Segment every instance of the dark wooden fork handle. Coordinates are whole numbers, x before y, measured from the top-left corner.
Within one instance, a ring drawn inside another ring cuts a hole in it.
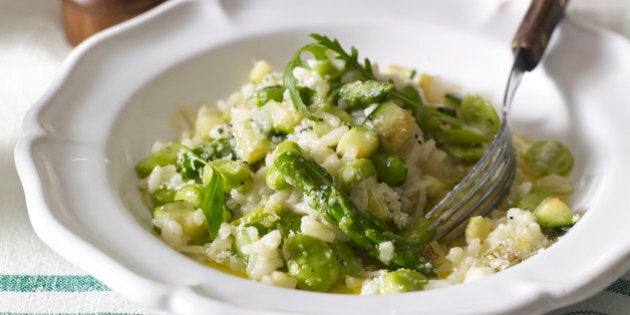
[[[530,6],[517,31],[512,43],[512,48],[515,53],[519,51],[523,59],[522,64],[523,70],[529,71],[535,68],[541,59],[543,55],[554,29],[563,16],[568,0],[532,0]]]

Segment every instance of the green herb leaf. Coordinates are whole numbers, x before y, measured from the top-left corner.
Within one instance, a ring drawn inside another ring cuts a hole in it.
[[[325,53],[327,47],[315,44],[309,44],[304,46],[296,52],[289,62],[285,67],[283,75],[283,84],[289,92],[289,94],[294,105],[304,116],[312,120],[318,120],[308,109],[306,104],[300,94],[298,87],[298,79],[294,76],[293,71],[295,68],[300,67],[310,69],[307,63],[302,60],[301,57],[302,53],[307,52],[312,53],[317,60],[325,60],[327,57]]]
[[[200,170],[204,167],[205,163],[202,162],[195,158],[194,154],[189,150],[179,150],[177,156],[177,162],[180,174],[186,179],[198,177]]]
[[[311,37],[315,39],[318,44],[327,48],[338,54],[337,58],[345,62],[345,67],[353,69],[357,71],[369,80],[378,80],[373,72],[372,65],[369,59],[365,58],[363,66],[358,60],[358,52],[356,48],[351,47],[350,53],[345,51],[337,39],[332,40],[326,36],[317,34],[311,34]],[[445,116],[446,122],[453,124],[462,124],[452,117],[442,114],[435,110],[424,105],[421,97],[413,98],[406,94],[395,89],[390,92],[391,97],[400,101],[410,110],[411,110],[419,126],[423,129],[423,123],[430,112],[437,115]]]
[[[465,122],[446,113],[441,112],[436,108],[425,105],[420,94],[416,91],[412,91],[414,87],[405,87],[401,91],[394,89],[389,92],[389,97],[400,102],[406,109],[410,110],[415,119],[418,126],[424,131],[434,136],[439,145],[444,148],[453,145],[449,141],[450,137],[443,137],[444,130],[455,130],[455,132],[465,129],[469,129]],[[366,57],[362,65],[359,61],[358,51],[352,46],[349,53],[343,48],[337,39],[332,40],[326,36],[317,34],[311,34],[311,36],[319,45],[331,50],[337,54],[336,58],[345,62],[346,70],[353,70],[358,72],[368,80],[374,80],[378,81],[373,72],[372,62]],[[484,140],[484,148],[492,139]]]
[[[206,224],[211,238],[214,239],[217,237],[219,229],[223,221],[224,194],[223,187],[223,178],[219,171],[218,171],[210,164],[207,165],[212,168],[212,173],[209,181],[205,189],[202,207],[203,212],[206,219]]]
[[[350,55],[345,51],[337,39],[332,40],[326,36],[318,34],[311,34],[310,36],[317,41],[318,44],[338,54],[337,59],[344,61],[346,67],[356,70],[368,79],[373,80],[377,80],[373,72],[371,61],[366,57],[364,61],[364,65],[361,65],[358,59],[358,51],[355,47],[351,47]]]
[[[174,145],[177,150],[177,168],[182,177],[187,179],[199,177],[200,172],[207,163],[205,160],[200,157],[197,153],[185,146],[180,144]]]

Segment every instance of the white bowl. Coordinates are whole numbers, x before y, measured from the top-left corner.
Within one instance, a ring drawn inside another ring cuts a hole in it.
[[[361,55],[383,64],[402,64],[460,83],[464,90],[479,92],[499,101],[511,63],[509,41],[525,8],[512,2],[500,6],[496,1],[311,1],[212,0],[206,1],[170,1],[148,14],[93,37],[74,51],[65,63],[57,82],[31,111],[24,124],[25,136],[16,147],[16,163],[25,191],[30,218],[38,235],[53,249],[124,296],[148,306],[182,314],[276,313],[347,314],[384,314],[533,313],[546,311],[581,300],[603,289],[630,267],[630,235],[627,231],[630,213],[625,207],[630,166],[630,142],[623,137],[630,132],[627,90],[630,79],[630,44],[615,36],[580,26],[569,17],[555,34],[545,62],[525,78],[514,103],[513,120],[515,129],[530,136],[561,139],[570,145],[577,159],[572,175],[578,187],[573,200],[574,208],[585,213],[581,221],[548,250],[512,268],[486,278],[449,288],[386,296],[356,296],[307,292],[273,287],[235,277],[200,264],[170,249],[152,231],[149,212],[140,200],[133,164],[146,155],[155,139],[174,139],[177,133],[166,122],[181,104],[197,105],[200,101],[221,99],[245,82],[253,60],[264,58],[280,69],[297,48],[308,41],[308,33],[315,32],[339,38],[345,46],[356,45]]]

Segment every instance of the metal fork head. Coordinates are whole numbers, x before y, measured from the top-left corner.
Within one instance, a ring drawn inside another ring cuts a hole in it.
[[[466,177],[434,207],[425,215],[426,219],[433,221],[428,229],[436,231],[435,239],[455,237],[463,232],[464,227],[462,223],[474,215],[484,215],[499,203],[507,193],[513,181],[516,168],[516,164],[508,120],[508,114],[517,88],[525,71],[531,71],[539,62],[549,41],[539,41],[540,37],[548,40],[555,27],[562,17],[567,1],[533,1],[522,22],[513,41],[514,59],[505,90],[502,109],[502,118],[501,127],[484,155],[477,163]]]
[[[450,239],[459,236],[463,232],[467,219],[473,216],[486,214],[500,203],[509,190],[515,176],[516,162],[512,145],[512,136],[506,120],[504,120],[495,138],[487,151],[463,180],[456,185],[444,198],[424,216],[432,221],[429,228],[437,233],[433,239]]]
[[[514,63],[507,81],[502,107],[502,117],[500,127],[487,151],[467,175],[436,205],[424,217],[431,221],[429,229],[435,231],[434,239],[444,239],[449,240],[458,237],[465,229],[465,223],[471,216],[485,215],[502,201],[509,191],[515,176],[516,168],[516,160],[512,142],[512,136],[509,124],[509,113],[514,96],[525,70],[522,51],[518,50],[515,55]]]

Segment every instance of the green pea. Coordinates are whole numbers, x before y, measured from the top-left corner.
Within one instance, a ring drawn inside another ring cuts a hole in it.
[[[280,103],[283,99],[283,94],[285,89],[284,86],[278,85],[274,86],[270,86],[262,88],[256,91],[254,95],[256,102],[257,107],[261,107],[268,103],[269,101],[273,100]]]
[[[165,188],[161,188],[154,192],[150,195],[153,206],[158,206],[163,205],[167,203],[173,202],[175,200],[174,197],[176,193],[174,190],[169,189]]]
[[[155,153],[146,158],[143,159],[136,164],[135,168],[136,172],[139,177],[144,178],[148,176],[156,166],[165,166],[171,164],[176,164],[178,159],[178,155],[177,150],[173,150],[172,148],[167,148],[163,150]]]
[[[191,242],[206,238],[208,234],[208,230],[206,224],[197,224],[195,218],[196,208],[187,202],[183,201],[177,201],[169,203],[154,208],[152,214],[154,218],[163,217],[175,221],[180,224],[183,233],[191,238]]]
[[[253,175],[247,163],[241,160],[234,161],[227,159],[220,159],[212,162],[212,164],[219,172],[223,176],[224,182],[224,191],[228,192],[232,189],[236,188],[239,190],[246,190],[250,185],[253,180]],[[202,178],[204,185],[207,185],[212,168],[206,166],[204,169]]]
[[[559,141],[545,140],[538,140],[525,152],[524,160],[527,166],[527,170],[537,175],[545,175],[552,174],[565,175],[573,168],[574,159],[570,149],[560,142]]]
[[[183,187],[175,193],[174,198],[175,201],[179,201],[181,200],[186,201],[195,207],[198,208],[202,207],[204,192],[203,186],[196,184],[191,184]]]
[[[278,213],[280,212],[280,208],[271,209],[271,211],[267,210],[264,208],[258,208],[252,210],[240,218],[235,220],[230,223],[233,225],[243,227],[247,227],[251,226],[255,227],[258,231],[260,236],[267,234],[271,230],[275,229],[280,221],[280,217]]]
[[[377,176],[377,172],[375,168],[373,163],[368,159],[358,159],[350,162],[346,164],[338,170],[335,174],[335,179],[346,189],[350,189],[354,185],[363,180],[373,176]]]
[[[462,100],[460,113],[461,111],[462,120],[469,126],[476,128],[486,135],[490,140],[499,129],[500,123],[500,119],[494,108],[490,102],[484,98],[478,95],[466,95]]]
[[[382,276],[382,283],[380,289],[381,292],[385,294],[401,293],[406,292],[422,290],[428,281],[428,279],[421,273],[407,269],[398,269],[398,270],[390,272]]]
[[[300,289],[314,291],[326,291],[332,287],[337,280],[340,270],[340,265],[331,248],[327,243],[317,238],[302,234],[294,234],[287,239],[285,243],[284,248],[288,273],[298,281],[297,287]]]
[[[371,161],[372,161],[376,170],[378,180],[392,186],[396,186],[402,184],[406,178],[407,174],[407,168],[405,160],[401,157],[394,154],[383,153],[379,154],[376,154],[371,157]]]
[[[545,199],[552,196],[551,192],[540,186],[535,184],[534,183],[528,192],[518,197],[513,201],[512,206],[522,209],[532,211]]]

